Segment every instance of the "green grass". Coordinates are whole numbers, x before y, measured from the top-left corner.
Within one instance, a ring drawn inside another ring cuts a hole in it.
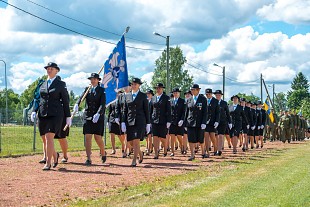
[[[42,153],[42,141],[37,128],[35,147],[37,148],[33,150],[34,130],[33,126],[1,126],[1,148],[0,157],[26,155],[38,153]],[[84,137],[82,133],[82,127],[72,127],[70,130],[69,138],[68,136],[69,151],[84,150]],[[107,143],[107,148],[111,148],[110,136],[108,131],[106,135]],[[60,146],[57,140],[55,140],[55,145],[57,150],[60,151]],[[116,138],[116,145],[119,149],[120,143],[118,138]],[[99,149],[94,141],[93,143],[93,149]]]
[[[159,178],[152,182],[142,184],[126,188],[121,188],[110,192],[110,195],[95,200],[79,201],[72,204],[72,206],[111,206],[115,207],[120,206],[310,206],[310,142],[296,145],[292,148],[268,150],[233,161],[227,161],[214,165],[208,168],[202,168],[194,172],[173,176],[166,178]]]

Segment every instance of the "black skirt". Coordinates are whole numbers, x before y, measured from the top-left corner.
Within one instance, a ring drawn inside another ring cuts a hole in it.
[[[119,126],[117,123],[110,123],[109,130],[109,132],[115,134],[116,135],[120,135],[124,134],[121,130],[120,124]]]
[[[160,138],[166,138],[167,133],[168,131],[166,125],[154,124],[152,124],[152,128],[153,136],[156,136]]]
[[[65,131],[63,130],[66,125],[66,118],[63,118],[63,121],[61,129],[59,133],[57,135],[56,133],[54,138],[57,139],[63,139],[67,137],[68,135],[69,137],[69,127],[67,127],[67,129]]]
[[[244,122],[242,125],[242,134],[248,134],[249,130],[248,128],[247,130],[247,126]]]
[[[127,126],[126,132],[127,134],[127,141],[132,141],[136,139],[140,139],[138,140],[143,141],[145,134],[146,126]]]
[[[207,125],[205,131],[209,133],[213,133],[211,132],[215,133],[216,132],[216,128],[215,130],[214,125],[208,124]]]
[[[220,135],[224,135],[226,131],[227,127],[227,122],[222,123],[221,121],[219,125],[217,128],[218,134]]]
[[[176,135],[178,135],[183,136],[184,134],[184,127],[182,126],[180,127],[176,125],[171,124],[170,128],[169,129],[169,134]]]
[[[40,135],[41,136],[46,135],[44,134],[51,133],[60,134],[61,129],[62,131],[63,116],[55,116],[53,117],[39,117],[38,122],[39,129]]]
[[[235,136],[238,137],[239,137],[240,133],[241,133],[242,127],[241,125],[236,125],[235,127],[234,125],[230,131],[230,136],[231,138]]]
[[[104,121],[103,119],[99,119],[97,123],[93,123],[92,120],[85,120],[83,127],[83,132],[84,136],[86,134],[93,134],[103,136],[104,130]]]
[[[204,143],[204,131],[206,130],[203,130],[199,127],[187,127],[188,138],[188,142],[191,143]]]

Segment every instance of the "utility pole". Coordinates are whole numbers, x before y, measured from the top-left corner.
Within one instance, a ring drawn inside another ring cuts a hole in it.
[[[261,100],[263,103],[263,79],[262,72],[260,77],[261,87]]]

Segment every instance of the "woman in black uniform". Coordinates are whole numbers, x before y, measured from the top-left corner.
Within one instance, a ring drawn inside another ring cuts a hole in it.
[[[242,128],[242,121],[244,118],[246,125],[248,125],[248,121],[246,117],[242,106],[239,105],[239,101],[240,99],[238,95],[235,95],[231,97],[231,101],[233,101],[233,104],[229,106],[229,110],[232,122],[232,128],[230,131],[230,137],[232,138],[233,152],[235,155],[237,152],[237,150],[238,138],[241,132]]]
[[[101,79],[98,74],[92,73],[89,79],[91,83],[91,88],[86,96],[84,116],[83,134],[85,135],[85,146],[86,150],[87,158],[85,165],[92,165],[91,157],[92,135],[94,135],[95,140],[100,149],[100,153],[102,162],[103,164],[106,160],[106,154],[102,138],[104,130],[104,119],[106,99],[104,88],[100,86],[99,82]],[[84,92],[80,98],[77,102],[74,107],[74,111],[77,111],[80,104],[82,98],[87,90],[86,88]]]
[[[109,130],[111,141],[112,149],[112,153],[110,154],[115,154],[116,152],[115,139],[115,135],[117,135],[121,143],[123,157],[126,157],[125,148],[125,136],[123,132],[121,131],[119,119],[119,110],[117,110],[119,98],[122,92],[120,91],[119,91],[116,98],[116,101],[112,103],[108,106],[108,116]]]
[[[43,170],[50,170],[51,167],[52,157],[57,157],[56,160],[58,160],[58,155],[55,150],[54,143],[54,139],[55,135],[59,135],[62,128],[63,119],[66,119],[66,123],[70,128],[71,122],[69,104],[69,98],[68,93],[65,82],[55,77],[60,70],[60,69],[56,63],[49,62],[45,68],[47,72],[48,78],[40,87],[40,100],[39,107],[34,109],[32,113],[32,119],[36,118],[36,114],[38,111],[38,122],[40,134],[41,136],[45,135],[46,145],[46,163]],[[57,167],[58,161],[54,161],[53,167]]]
[[[146,134],[147,138],[146,139],[146,145],[147,143],[146,150],[146,155],[148,155],[153,152],[153,144],[152,129],[151,129],[149,133]],[[150,120],[151,118],[152,107],[153,107],[151,100],[152,102],[152,96],[153,98],[154,94],[153,90],[149,89],[148,89],[146,93],[148,101],[149,110]]]
[[[124,111],[122,119],[122,124],[121,124],[123,132],[127,131],[127,143],[128,141],[132,147],[133,145],[134,154],[131,166],[136,168],[136,161],[139,153],[139,163],[142,163],[143,159],[143,154],[140,149],[140,140],[143,140],[146,131],[147,135],[150,131],[150,118],[149,111],[148,102],[146,94],[141,92],[139,89],[142,83],[139,78],[133,78],[131,84],[132,89],[131,93],[126,94],[125,97]]]

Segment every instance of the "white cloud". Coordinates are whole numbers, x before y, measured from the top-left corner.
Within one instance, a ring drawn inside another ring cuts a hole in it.
[[[257,11],[257,14],[262,17],[270,21],[283,21],[292,24],[309,24],[310,22],[310,1],[306,0],[276,0],[276,1],[268,5],[263,6],[262,8]]]

